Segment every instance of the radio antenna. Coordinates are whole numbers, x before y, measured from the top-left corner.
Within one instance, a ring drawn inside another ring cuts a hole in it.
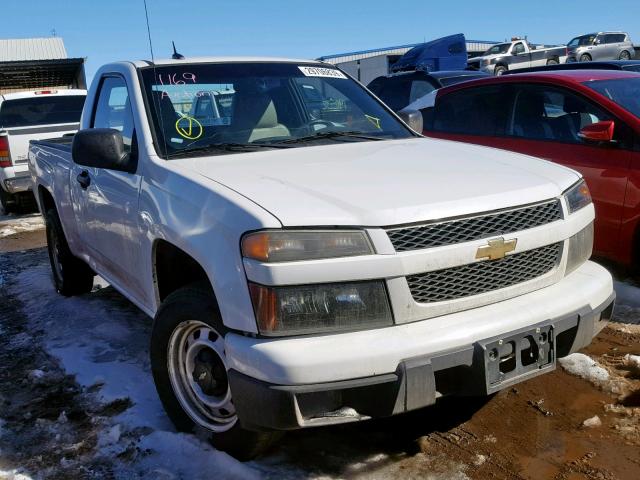
[[[148,37],[152,65],[154,76],[152,85],[150,85],[151,91],[151,97],[153,108],[160,123],[161,132],[165,132],[163,115],[160,114],[160,96],[154,95],[153,89],[153,85],[157,80],[156,67],[151,35],[149,18],[147,5],[147,1],[143,0],[144,5],[146,22]],[[168,157],[168,150],[166,142],[164,138],[164,133],[162,135],[163,139],[165,156]],[[158,147],[160,147],[159,142],[158,140]]]
[[[152,62],[155,67],[155,61],[151,35],[150,29],[149,18],[146,0],[143,0],[145,12],[147,31],[150,50]]]
[[[173,52],[172,59],[179,60],[180,60],[184,59],[184,56],[182,54],[178,53],[176,49],[175,43],[176,42],[172,41],[173,48]]]

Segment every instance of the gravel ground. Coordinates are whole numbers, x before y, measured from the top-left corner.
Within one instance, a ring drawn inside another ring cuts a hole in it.
[[[389,419],[289,433],[270,453],[252,462],[240,463],[194,436],[175,433],[163,413],[151,382],[148,361],[149,319],[99,278],[93,293],[76,298],[63,300],[52,289],[42,227],[0,237],[0,308],[0,479],[26,480],[40,478],[188,479],[225,478],[319,478],[539,479],[639,479],[640,473],[640,291],[637,280],[620,274],[616,286],[619,301],[614,320],[582,353],[572,355],[555,371],[484,399],[444,399],[433,407]]]

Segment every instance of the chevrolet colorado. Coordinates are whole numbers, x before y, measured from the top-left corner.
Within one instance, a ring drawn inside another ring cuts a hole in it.
[[[262,58],[196,58],[113,63],[100,68],[89,91],[79,131],[74,137],[31,142],[29,164],[40,208],[46,220],[48,246],[55,286],[62,295],[89,293],[96,273],[154,319],[150,348],[152,371],[159,396],[178,430],[205,432],[216,446],[244,459],[256,454],[281,431],[387,416],[431,405],[441,396],[489,394],[555,368],[557,359],[589,344],[610,316],[614,298],[611,275],[591,261],[594,210],[587,187],[576,171],[544,161],[504,151],[420,137],[357,82],[330,65],[312,61]],[[192,105],[204,96],[227,99],[212,121],[200,122]]]

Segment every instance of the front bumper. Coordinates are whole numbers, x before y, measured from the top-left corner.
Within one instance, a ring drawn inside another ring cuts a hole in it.
[[[239,417],[246,428],[283,430],[348,422],[391,415],[430,405],[441,395],[471,395],[488,394],[553,369],[555,362],[505,379],[496,384],[488,382],[487,366],[482,352],[494,341],[517,338],[536,328],[552,328],[555,345],[555,357],[560,358],[588,345],[610,318],[614,299],[611,277],[603,268],[590,261],[555,285],[492,305],[414,323],[375,330],[334,335],[271,340],[250,338],[232,334],[226,336],[228,359],[230,363],[229,379]]]

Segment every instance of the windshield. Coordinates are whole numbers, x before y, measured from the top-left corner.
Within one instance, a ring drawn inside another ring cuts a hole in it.
[[[593,44],[596,37],[596,36],[597,35],[594,34],[590,35],[586,35],[578,37],[573,38],[567,45],[569,47],[573,47],[591,45]]]
[[[44,96],[5,100],[0,107],[0,128],[12,128],[32,126],[74,123],[79,123],[86,95],[42,95]]]
[[[503,54],[507,53],[511,45],[511,43],[502,43],[504,44],[499,44],[495,45],[486,51],[485,51],[483,55]]]
[[[144,85],[151,109],[151,123],[159,145],[159,154],[166,157],[183,156],[192,150],[194,155],[226,145],[234,148],[219,149],[219,155],[270,147],[277,148],[304,146],[318,142],[327,143],[407,138],[415,135],[392,115],[364,89],[337,69],[290,63],[221,63],[176,65],[145,68],[142,73]]]
[[[608,98],[640,119],[640,77],[638,78],[630,78],[607,80],[590,81],[583,84]]]

